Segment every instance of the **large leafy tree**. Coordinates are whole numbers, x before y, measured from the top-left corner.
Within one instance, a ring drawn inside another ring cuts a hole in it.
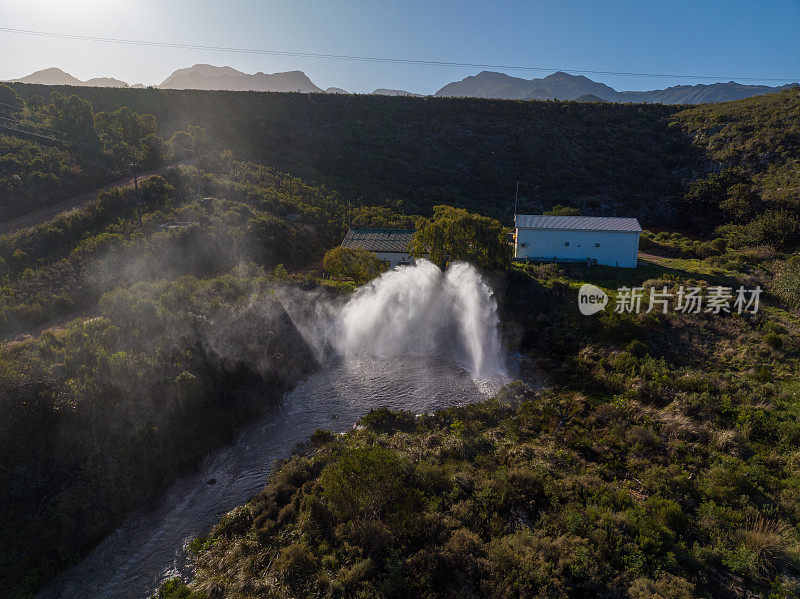
[[[388,269],[387,263],[379,259],[372,253],[362,249],[354,249],[338,246],[328,251],[324,257],[323,264],[326,271],[334,277],[350,277],[358,284],[366,283]]]
[[[426,256],[442,269],[451,261],[465,261],[482,268],[507,268],[512,257],[512,249],[503,226],[497,220],[447,205],[434,206],[432,219],[421,218],[417,224],[417,230],[412,238],[411,253],[416,257]]]

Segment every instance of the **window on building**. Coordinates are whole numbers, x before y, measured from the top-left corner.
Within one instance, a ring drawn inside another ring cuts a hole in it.
[[[523,248],[524,248],[528,247],[528,243],[522,243],[519,245]]]
[[[570,244],[569,242],[565,242],[564,244],[565,246],[569,246]]]
[[[600,243],[595,243],[595,247],[598,248],[600,247]]]

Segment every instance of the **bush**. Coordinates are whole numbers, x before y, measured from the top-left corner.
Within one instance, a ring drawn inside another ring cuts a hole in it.
[[[773,282],[773,286],[776,293],[790,308],[800,308],[800,253],[791,257],[784,262],[777,274]]]
[[[628,593],[631,599],[693,599],[695,596],[695,586],[684,578],[667,573],[661,573],[657,579],[645,578],[637,578],[628,589]]]
[[[557,204],[550,209],[544,212],[543,215],[566,216],[580,216],[580,209],[572,207]]]
[[[399,430],[409,432],[415,429],[416,423],[414,415],[409,412],[399,411],[393,411],[386,408],[372,409],[366,416],[362,418],[363,425],[380,433],[392,433]]]
[[[298,542],[282,548],[275,559],[274,568],[277,573],[288,583],[295,588],[299,588],[316,570],[318,566],[318,561],[311,551],[307,543],[303,542]]]
[[[769,346],[774,349],[781,349],[784,343],[782,336],[773,332],[769,332],[764,337],[764,342]]]
[[[371,447],[359,447],[345,450],[336,462],[325,469],[321,476],[322,494],[335,514],[342,520],[381,519],[403,499],[404,477],[399,457],[391,450],[376,445]]]
[[[768,211],[745,226],[745,235],[751,245],[767,244],[781,250],[792,250],[800,246],[800,216],[790,210],[783,209]]]
[[[172,579],[163,583],[159,589],[157,596],[156,594],[157,599],[207,599],[207,594],[197,591],[192,591],[184,582],[179,579]]]

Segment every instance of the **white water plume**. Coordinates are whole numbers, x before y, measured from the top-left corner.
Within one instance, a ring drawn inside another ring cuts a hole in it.
[[[455,263],[444,273],[429,261],[419,260],[416,266],[400,266],[357,290],[339,312],[332,345],[347,358],[378,357],[409,355],[448,355],[464,366],[476,377],[506,374],[503,348],[499,340],[497,307],[491,290],[473,266],[465,263]]]

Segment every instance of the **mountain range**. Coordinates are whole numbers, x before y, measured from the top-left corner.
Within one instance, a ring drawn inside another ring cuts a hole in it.
[[[50,68],[38,71],[26,76],[18,79],[10,80],[10,82],[28,83],[48,85],[94,86],[97,87],[128,87],[127,83],[117,79],[106,77],[93,78],[85,81],[82,81],[58,68]]]
[[[261,72],[253,74],[247,74],[230,67],[220,67],[204,64],[199,64],[191,67],[177,70],[156,87],[167,89],[191,89],[214,90],[249,91],[265,91],[315,93],[321,93],[325,91],[318,87],[301,71],[294,71],[269,74]]]
[[[465,97],[528,100],[565,100],[677,104],[694,104],[729,101],[773,92],[800,84],[796,83],[776,87],[761,85],[744,85],[735,82],[673,86],[663,89],[644,91],[618,91],[611,87],[583,76],[557,72],[542,78],[525,79],[497,72],[484,71],[479,74],[449,83],[433,94],[440,97]],[[165,89],[186,89],[347,94],[346,90],[335,87],[324,89],[317,86],[301,71],[248,74],[226,66],[222,67],[204,64],[198,64],[191,67],[177,70],[155,87]],[[95,78],[83,81],[57,68],[48,68],[10,82],[81,86],[116,87],[128,87],[124,81],[107,77]],[[376,95],[421,97],[423,95],[403,90],[378,88],[371,93]],[[130,87],[145,87],[142,83]]]
[[[445,97],[469,97],[532,100],[552,99],[644,103],[683,104],[695,104],[736,100],[752,96],[775,92],[784,88],[800,85],[796,83],[775,87],[760,85],[743,85],[735,82],[673,86],[665,89],[645,91],[618,91],[607,85],[592,80],[584,76],[557,72],[542,78],[524,79],[497,72],[483,71],[477,75],[464,78],[460,81],[451,83],[438,90],[434,95]]]

